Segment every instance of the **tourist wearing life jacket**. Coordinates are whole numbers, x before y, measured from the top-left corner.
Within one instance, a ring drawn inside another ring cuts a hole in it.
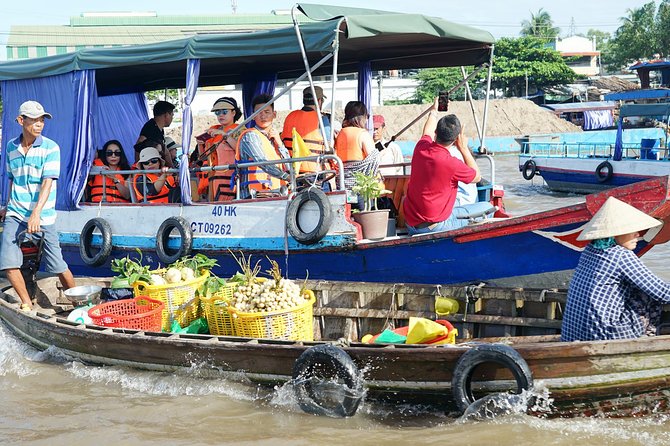
[[[374,144],[373,138],[367,130],[368,112],[365,104],[359,101],[350,101],[345,108],[345,115],[342,127],[335,141],[336,154],[343,161],[345,189],[351,190],[355,183],[353,173],[360,172],[369,175],[377,175],[380,155]],[[364,203],[360,196],[358,209],[363,211]]]
[[[264,93],[253,98],[252,103],[254,112],[261,110],[255,119],[255,127],[245,130],[236,141],[232,138],[228,138],[228,142],[236,146],[236,161],[241,162],[258,162],[281,159],[277,151],[282,148],[278,133],[273,129],[272,125],[276,115],[273,104],[264,107],[273,97]],[[240,199],[248,198],[252,196],[251,190],[258,192],[278,189],[283,184],[280,180],[287,180],[291,176],[282,170],[279,164],[243,168],[238,171],[240,177]]]
[[[243,115],[235,99],[231,97],[220,97],[214,104],[211,111],[216,115],[218,124],[210,127],[207,132],[211,137],[203,143],[202,152],[209,154],[208,159],[209,166],[217,166],[234,164],[236,160],[235,147],[230,145],[223,139],[223,135],[232,131],[237,127],[236,121]],[[207,182],[206,189],[209,201],[229,201],[235,199],[235,190],[231,186],[234,170],[211,171],[201,181]],[[199,192],[203,186],[199,184]]]
[[[178,189],[173,176],[166,171],[170,168],[166,167],[158,151],[155,147],[147,147],[142,150],[139,157],[138,163],[140,170],[161,170],[161,174],[153,173],[146,173],[134,175],[132,183],[138,202],[144,202],[146,197],[146,202],[157,203],[167,203],[171,202],[170,197],[175,196]]]
[[[320,110],[323,108],[323,101],[325,97],[322,88],[318,86],[313,86],[317,97],[317,101],[314,100],[310,86],[303,90],[303,108],[299,110],[295,110],[288,114],[284,122],[281,138],[291,157],[293,156],[292,146],[293,138],[292,130],[295,128],[297,132],[302,138],[312,155],[317,156],[325,154],[325,147],[323,137],[318,123],[317,104]],[[321,170],[316,162],[301,162],[300,167],[300,173],[312,173]],[[326,135],[330,135],[330,121],[328,115],[322,115],[325,129]]]
[[[102,171],[125,171],[130,170],[127,159],[121,144],[118,140],[110,140],[105,143],[102,150],[99,153],[99,157],[94,160],[93,166],[88,184],[88,193],[89,201],[93,202],[120,203],[129,203],[130,193],[129,187],[125,183],[127,176],[119,174],[111,175],[92,174]],[[103,192],[103,183],[105,186]]]

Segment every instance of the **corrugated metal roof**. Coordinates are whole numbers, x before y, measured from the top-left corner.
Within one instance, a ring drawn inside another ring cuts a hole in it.
[[[70,25],[43,26],[27,25],[12,25],[6,46],[10,47],[63,46],[75,46],[136,45],[183,38],[197,34],[244,32],[273,29],[292,25],[291,15],[275,14],[182,15],[148,15],[110,14],[70,17]],[[300,13],[300,22],[310,22],[313,21]]]
[[[224,25],[170,26],[99,26],[85,27],[12,25],[6,47],[29,46],[80,46],[103,45],[131,45],[151,43],[169,40],[173,40],[200,34],[230,33],[272,29],[285,25],[245,25],[237,23]]]

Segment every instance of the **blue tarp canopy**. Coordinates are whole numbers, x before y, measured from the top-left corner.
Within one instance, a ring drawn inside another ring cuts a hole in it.
[[[670,113],[670,103],[661,103],[657,104],[628,104],[621,107],[619,115],[622,118],[632,116],[662,116],[667,117]]]
[[[606,101],[631,101],[641,99],[658,99],[670,97],[670,89],[662,88],[656,89],[631,90],[607,94],[604,97]]]

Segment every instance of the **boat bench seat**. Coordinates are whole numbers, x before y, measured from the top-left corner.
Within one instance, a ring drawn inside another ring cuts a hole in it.
[[[467,219],[472,221],[479,218],[485,217],[496,212],[497,208],[488,202],[477,202],[477,203],[460,206],[454,208],[454,212],[458,219]]]

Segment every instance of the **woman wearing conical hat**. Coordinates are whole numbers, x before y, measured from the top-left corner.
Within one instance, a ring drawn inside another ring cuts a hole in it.
[[[633,252],[642,232],[662,225],[659,221],[611,196],[584,228],[577,240],[591,240],[581,255],[569,287],[567,302],[562,324],[561,341],[586,341],[636,338],[645,335],[655,335],[655,325],[660,321],[662,305],[670,302],[670,285],[652,273]]]

